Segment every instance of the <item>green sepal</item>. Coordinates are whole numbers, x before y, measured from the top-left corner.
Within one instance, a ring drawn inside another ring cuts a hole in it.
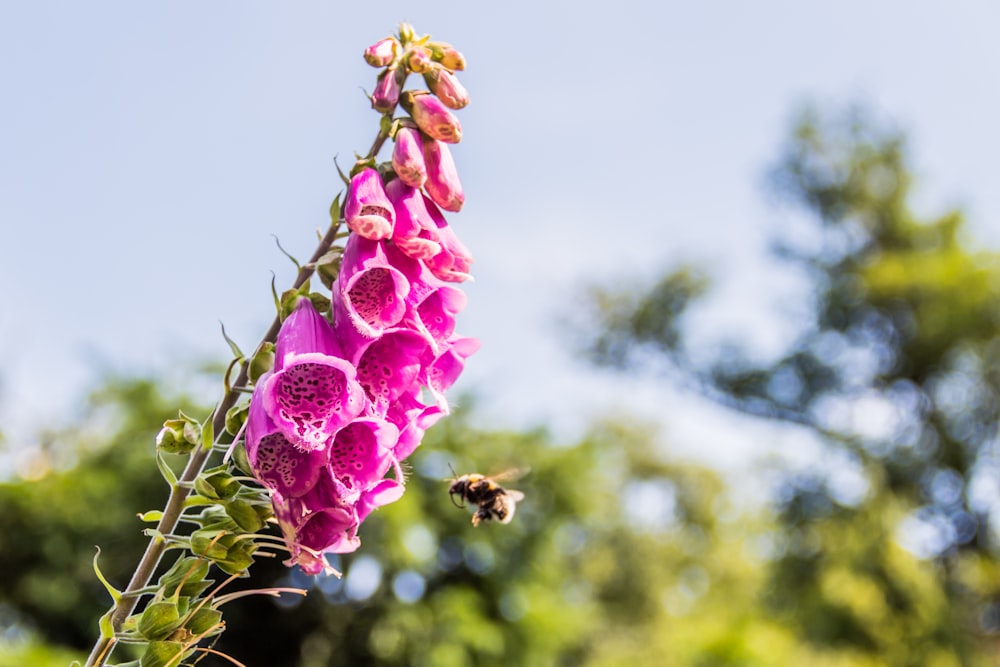
[[[264,527],[264,522],[256,510],[254,506],[244,500],[237,499],[225,504],[225,509],[227,513],[237,524],[243,530],[249,533],[256,532]]]
[[[232,462],[240,471],[249,476],[254,475],[248,460],[246,452],[245,441],[241,440],[232,450]]]
[[[183,625],[183,621],[189,610],[189,598],[185,596],[176,598],[149,603],[142,613],[137,623],[137,630],[145,638],[151,640],[165,639],[178,628]]]
[[[224,500],[234,498],[242,486],[228,471],[228,466],[223,466],[204,471],[194,480],[194,488],[201,495],[212,500]]]
[[[163,515],[163,511],[159,510],[151,510],[144,513],[137,514],[140,521],[147,522],[158,522],[162,519]]]
[[[170,487],[173,488],[177,485],[177,476],[164,459],[162,455],[162,450],[157,449],[155,456],[157,466],[161,474]]]
[[[247,420],[249,407],[249,404],[238,404],[231,407],[226,414],[225,429],[228,434],[232,436],[237,436]]]
[[[140,663],[141,667],[175,667],[180,664],[186,652],[186,648],[184,643],[175,641],[153,641],[148,644],[145,652],[140,659]],[[192,652],[188,649],[187,653]]]
[[[339,224],[341,212],[341,196],[342,192],[336,195],[331,204],[329,211],[332,224]]]
[[[122,598],[122,593],[112,585],[110,583],[104,576],[99,567],[98,560],[101,553],[100,547],[96,546],[96,552],[93,559],[93,568],[96,576],[111,596],[116,606],[119,604]],[[107,636],[113,636],[113,631],[112,634]]]
[[[316,271],[319,276],[322,283],[326,288],[332,290],[332,286],[339,274],[342,262],[343,250],[342,246],[334,246],[317,260],[316,265]]]
[[[251,540],[242,540],[230,549],[227,559],[215,561],[216,565],[227,574],[234,575],[238,575],[245,574],[254,561],[252,555],[257,549],[257,547]]]
[[[220,625],[222,621],[222,612],[207,606],[203,606],[188,617],[185,623],[185,627],[195,636],[212,636],[220,633],[224,630],[224,626]]]
[[[194,532],[191,536],[191,549],[193,553],[215,561],[226,558],[229,550],[233,543],[234,536],[219,528],[204,528]]]
[[[201,445],[204,450],[209,450],[214,446],[215,438],[214,424],[212,419],[208,419],[204,424],[201,430]]]
[[[159,585],[167,596],[195,596],[199,594],[215,581],[205,579],[209,571],[210,565],[207,560],[189,556],[180,556],[171,569],[159,578]]]
[[[141,667],[141,660],[133,660],[125,663],[119,663],[110,667]]]
[[[201,426],[199,422],[186,415],[180,410],[178,419],[170,419],[165,421],[155,440],[157,449],[166,453],[186,455],[190,453],[199,442],[200,438],[199,430]]]
[[[251,383],[256,384],[261,377],[272,369],[274,365],[275,346],[273,342],[265,342],[256,351],[250,361],[248,369],[248,377]]]

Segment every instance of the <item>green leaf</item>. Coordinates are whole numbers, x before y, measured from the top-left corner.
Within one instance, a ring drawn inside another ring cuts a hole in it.
[[[144,522],[159,522],[163,516],[163,512],[160,510],[152,510],[137,515],[140,520]]]

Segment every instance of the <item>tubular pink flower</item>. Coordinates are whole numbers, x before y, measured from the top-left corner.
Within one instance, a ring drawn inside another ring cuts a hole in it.
[[[452,386],[464,369],[466,359],[478,350],[481,342],[476,338],[468,337],[454,336],[448,342],[444,351],[426,368],[422,381],[434,396],[441,408],[447,409],[447,404],[444,392]]]
[[[359,415],[365,408],[364,392],[357,381],[355,367],[342,358],[333,332],[308,299],[303,298],[281,326],[276,345],[275,371],[258,382],[257,400],[277,429],[294,445],[304,450],[322,450],[336,431]]]
[[[425,165],[424,152],[420,133],[417,129],[410,127],[403,127],[396,133],[392,161],[393,169],[401,181],[407,185],[417,188],[422,186],[427,177],[427,170]]]
[[[457,117],[448,110],[441,101],[426,91],[408,91],[403,97],[403,105],[411,114],[418,127],[428,136],[446,143],[458,143],[462,136],[462,129]]]
[[[392,240],[394,245],[411,258],[418,259],[427,259],[441,252],[441,245],[438,241],[437,226],[428,211],[422,195],[418,189],[408,185],[399,178],[387,184],[386,193],[394,208],[396,217]]]
[[[398,328],[386,331],[379,339],[368,342],[357,354],[357,365],[359,382],[365,391],[375,414],[384,416],[390,404],[396,401],[401,395],[415,386],[418,377],[424,370],[425,365],[433,360],[433,352],[430,341],[419,332],[409,329]]]
[[[397,247],[390,246],[387,250],[387,257],[391,263],[405,275],[410,285],[410,292],[406,300],[408,311],[403,324],[421,332],[431,344],[435,355],[440,354],[440,344],[445,342],[454,332],[456,315],[466,306],[467,297],[461,290],[436,277],[425,263],[409,257]]]
[[[304,450],[289,440],[266,414],[260,395],[263,382],[259,382],[250,404],[246,432],[246,451],[248,460],[255,477],[269,488],[289,498],[302,496],[314,487],[328,463],[328,449]]]
[[[395,425],[381,418],[361,417],[352,422],[337,433],[330,447],[330,467],[335,477],[353,497],[349,495],[345,500],[356,501],[360,494],[383,479],[396,460],[393,456],[393,452],[399,432]]]
[[[345,220],[349,228],[361,236],[371,240],[387,239],[392,236],[395,214],[391,203],[386,195],[381,177],[375,169],[365,168],[352,177],[345,207]]]
[[[470,100],[468,92],[453,73],[443,67],[436,67],[425,73],[424,78],[426,84],[431,91],[443,104],[451,109],[460,109],[466,106]]]
[[[401,396],[390,408],[387,414],[387,419],[399,427],[400,433],[393,455],[399,460],[405,459],[418,447],[426,430],[447,414],[447,406],[435,405],[428,406],[421,403],[418,397],[419,387]]]
[[[344,493],[343,486],[337,483],[328,467],[324,472],[316,485],[305,496],[289,498],[278,492],[272,493],[272,501],[280,528],[291,553],[291,557],[284,563],[289,566],[299,565],[304,572],[311,575],[332,571],[323,555],[327,553],[349,553],[361,546],[357,534],[359,523],[356,508],[343,500]]]
[[[390,66],[380,74],[371,97],[372,108],[382,113],[391,113],[399,102],[400,96],[407,74],[405,69],[397,64]]]
[[[450,150],[446,144],[437,140],[428,138],[423,142],[423,153],[427,176],[424,186],[431,199],[440,207],[451,212],[459,212],[464,204],[464,192]]]
[[[374,67],[383,67],[388,65],[395,60],[399,52],[400,44],[396,38],[391,36],[378,41],[365,49],[364,56],[365,61],[370,65]]]
[[[346,243],[339,275],[334,287],[335,292],[333,301],[335,321],[341,327],[345,317],[363,335],[370,338],[378,337],[386,329],[396,325],[404,316],[406,308],[405,300],[410,288],[405,276],[388,262],[383,244],[353,234]]]
[[[425,205],[429,215],[437,229],[437,239],[441,243],[442,251],[430,258],[424,260],[428,267],[435,276],[442,280],[450,282],[460,282],[471,279],[469,272],[473,259],[471,254],[459,240],[435,204],[425,197]]]

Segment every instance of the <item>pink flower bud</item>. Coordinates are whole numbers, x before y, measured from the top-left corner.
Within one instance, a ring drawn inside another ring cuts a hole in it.
[[[387,37],[368,47],[364,53],[364,58],[368,64],[374,67],[384,67],[390,64],[396,59],[400,46],[398,40],[393,37]]]
[[[392,161],[393,168],[401,181],[409,186],[417,188],[422,186],[427,177],[427,171],[425,165],[421,136],[417,129],[410,127],[403,127],[396,133]]]
[[[469,103],[469,94],[453,73],[439,66],[424,75],[425,82],[430,89],[441,101],[446,106],[452,109],[461,109]]]
[[[424,187],[431,199],[439,206],[445,210],[452,212],[459,212],[464,203],[464,194],[450,150],[446,144],[433,139],[425,139],[423,148],[424,160],[426,165],[427,177]]]
[[[345,220],[349,228],[360,236],[372,240],[391,238],[394,222],[394,211],[391,203],[386,196],[381,178],[376,170],[369,167],[364,169],[352,177],[345,208]]]
[[[410,71],[417,73],[424,73],[430,71],[433,65],[431,54],[428,50],[422,47],[418,47],[409,53],[408,64]]]
[[[403,84],[406,78],[406,70],[397,66],[391,66],[381,73],[371,98],[372,106],[375,110],[384,113],[392,112],[398,103]]]
[[[448,69],[454,71],[460,71],[465,69],[466,62],[464,55],[449,44],[438,44],[438,51],[435,59]]]
[[[402,104],[411,114],[418,127],[426,134],[435,139],[448,143],[457,143],[461,140],[462,132],[461,126],[457,118],[434,96],[425,91],[408,91],[403,95]]]

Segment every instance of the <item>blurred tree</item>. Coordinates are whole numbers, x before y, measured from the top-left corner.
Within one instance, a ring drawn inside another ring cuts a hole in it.
[[[735,348],[705,352],[685,337],[683,317],[689,305],[707,291],[705,278],[688,269],[674,271],[638,294],[596,288],[590,297],[591,313],[601,323],[583,344],[596,363],[631,371],[654,363],[721,404],[744,413],[804,427],[824,441],[830,456],[813,470],[788,471],[778,499],[786,549],[773,565],[772,607],[804,637],[820,645],[852,647],[892,665],[969,664],[973,653],[1000,630],[997,528],[997,425],[1000,384],[1000,255],[974,252],[962,244],[963,216],[955,210],[931,220],[920,220],[909,205],[912,180],[901,135],[856,110],[830,120],[805,112],[772,176],[777,193],[805,210],[804,229],[789,230],[775,246],[776,253],[812,283],[811,315],[796,339],[775,359],[759,361]],[[896,535],[920,555],[934,560],[945,597],[928,602],[901,564]],[[846,496],[830,476],[834,460],[862,475],[867,489]]]

